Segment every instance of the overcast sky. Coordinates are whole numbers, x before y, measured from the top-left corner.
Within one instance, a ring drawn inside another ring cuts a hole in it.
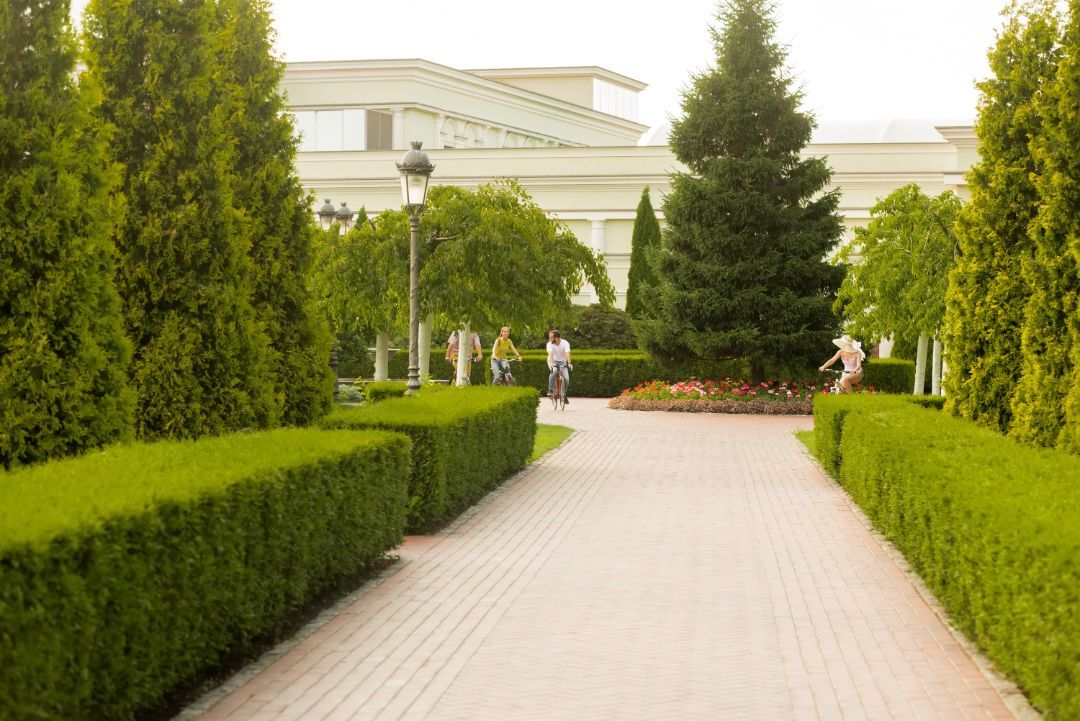
[[[679,93],[692,73],[707,67],[715,56],[707,28],[714,20],[716,0],[666,0],[647,5],[621,0],[549,0],[533,3],[499,0],[414,0],[407,2],[356,0],[272,0],[280,53],[286,61],[354,59],[421,58],[460,69],[506,67],[598,65],[649,84],[640,97],[640,121],[654,127],[679,111]],[[874,118],[929,118],[952,121],[973,120],[977,96],[973,83],[988,74],[986,55],[1001,24],[1000,10],[1007,0],[778,0],[778,41],[789,47],[789,69],[806,93],[805,106],[825,122]],[[76,14],[87,0],[73,0]]]

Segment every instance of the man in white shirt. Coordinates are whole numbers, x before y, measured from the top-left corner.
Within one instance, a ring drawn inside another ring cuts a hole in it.
[[[566,340],[562,339],[560,331],[552,329],[549,333],[549,341],[546,346],[548,355],[547,365],[551,371],[549,378],[549,396],[554,394],[555,375],[557,371],[561,374],[564,391],[569,389],[569,373],[573,368],[571,361],[570,345]]]

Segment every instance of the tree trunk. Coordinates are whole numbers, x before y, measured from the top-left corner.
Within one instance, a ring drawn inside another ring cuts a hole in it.
[[[376,343],[374,365],[374,381],[383,381],[388,380],[388,362],[389,334],[386,332],[378,332],[376,335]]]
[[[759,384],[765,380],[765,368],[764,361],[759,359],[750,359],[750,366],[751,382],[754,384]]]
[[[459,331],[458,358],[458,365],[455,385],[459,386],[463,386],[467,384],[469,361],[472,357],[471,336],[471,323],[465,322]]]
[[[429,313],[423,321],[419,324],[418,335],[418,354],[419,374],[422,381],[425,381],[431,377],[430,366],[431,338],[433,327],[433,314]]]
[[[915,379],[913,393],[920,396],[924,393],[926,369],[926,362],[928,346],[928,337],[925,335],[920,335],[918,339],[915,374]]]
[[[931,376],[931,393],[936,396],[941,394],[942,351],[942,344],[940,340],[935,338],[933,344]]]

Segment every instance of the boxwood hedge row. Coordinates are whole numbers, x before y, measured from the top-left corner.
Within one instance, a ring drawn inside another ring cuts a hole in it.
[[[0,475],[0,719],[109,720],[131,718],[135,713],[159,705],[169,692],[192,682],[256,638],[271,631],[319,593],[366,568],[401,541],[404,526],[410,440],[396,433],[328,432],[312,429],[240,434],[201,440],[115,447],[91,455]]]
[[[896,398],[857,396],[814,399],[817,448],[826,469],[831,471],[877,527],[900,549],[966,635],[1027,693],[1032,702],[1051,720],[1080,719],[1080,465],[1066,453],[1022,447],[991,430]]]
[[[428,532],[444,524],[479,499],[501,481],[524,465],[532,451],[536,427],[537,395],[535,389],[475,386],[422,392],[413,397],[388,399],[374,405],[337,409],[319,421],[319,426],[328,429],[384,429],[404,433],[413,439],[413,466],[409,482],[408,531],[415,533]]]
[[[613,397],[644,382],[655,380],[679,381],[691,378],[749,377],[747,364],[742,360],[682,362],[657,361],[639,350],[582,350],[572,352],[575,368],[571,383],[571,395],[582,397]],[[887,393],[909,394],[914,386],[914,362],[897,359],[872,359],[865,363],[864,384]],[[546,352],[539,350],[522,351],[524,362],[511,368],[518,384],[535,388],[546,393],[548,372],[546,365]],[[771,377],[801,380],[825,379],[815,368],[770,368],[767,372]],[[472,364],[470,380],[473,385],[482,385],[491,382],[488,352],[486,348],[484,362]],[[404,379],[407,373],[407,354],[397,353],[390,361],[388,371],[391,378]],[[432,376],[440,378],[451,378],[452,367],[443,361],[440,350],[432,350]]]

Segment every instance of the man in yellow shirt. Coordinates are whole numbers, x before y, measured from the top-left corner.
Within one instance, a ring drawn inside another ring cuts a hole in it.
[[[505,326],[500,329],[500,334],[495,341],[492,348],[491,367],[493,384],[505,373],[509,372],[509,362],[507,358],[508,351],[512,351],[515,355],[518,361],[521,361],[521,356],[509,337],[510,331],[509,326]]]

